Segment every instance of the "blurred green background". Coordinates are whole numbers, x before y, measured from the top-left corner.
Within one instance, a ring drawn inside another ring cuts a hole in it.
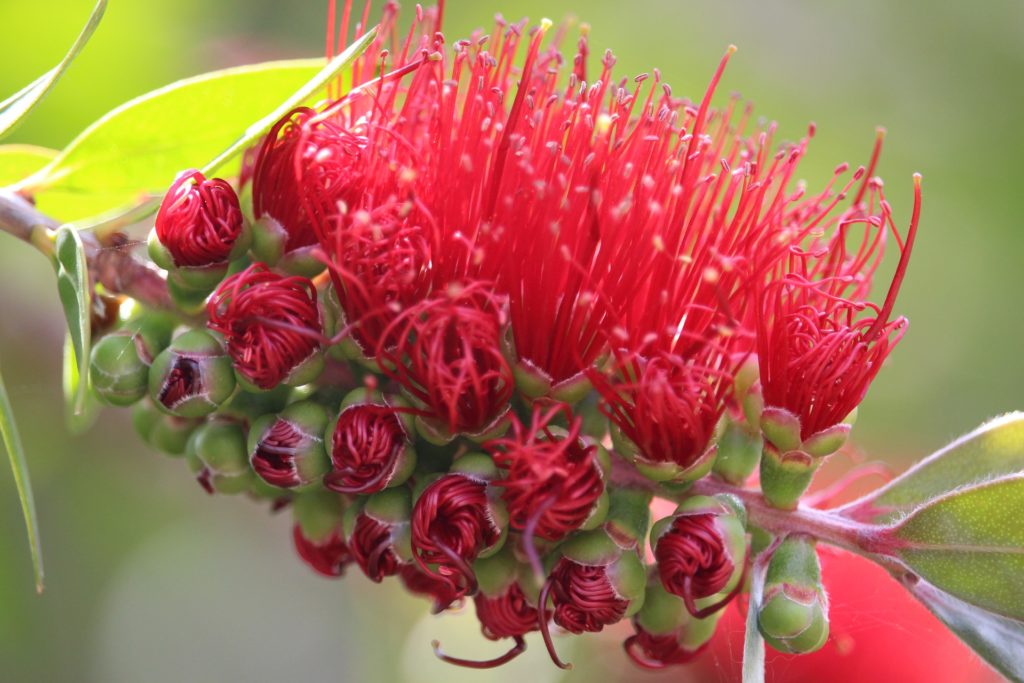
[[[1020,205],[1020,153],[1024,148],[1024,3],[1014,0],[965,3],[952,0],[797,0],[728,2],[716,0],[449,0],[445,23],[449,41],[488,24],[497,10],[510,18],[576,15],[592,24],[592,50],[615,49],[619,76],[660,68],[676,93],[699,97],[726,44],[739,45],[722,85],[755,101],[759,114],[779,121],[783,137],[796,138],[813,119],[819,128],[802,174],[815,186],[839,161],[866,162],[877,124],[890,131],[880,166],[900,225],[906,224],[911,202],[911,172],[924,173],[925,202],[922,228],[898,309],[912,320],[910,331],[866,399],[855,435],[867,453],[902,466],[1002,411],[1024,407],[1024,307],[1024,238]],[[6,466],[0,466],[0,681],[341,681],[587,680],[631,675],[614,637],[560,642],[565,656],[583,665],[568,677],[547,664],[538,639],[518,666],[483,676],[438,666],[427,647],[434,636],[461,655],[493,654],[499,646],[481,640],[472,618],[422,619],[424,605],[353,575],[337,585],[316,578],[291,556],[287,514],[272,517],[244,500],[205,496],[180,464],[146,451],[131,429],[126,413],[110,410],[86,437],[69,438],[59,414],[62,318],[49,265],[30,248],[0,234],[0,356],[30,458],[47,566],[47,592],[36,597],[17,498]],[[108,108],[180,77],[233,64],[321,54],[325,0],[113,0],[94,39],[37,113],[9,141],[60,147]],[[56,63],[91,10],[88,0],[1,0],[0,10],[0,97],[16,90]]]

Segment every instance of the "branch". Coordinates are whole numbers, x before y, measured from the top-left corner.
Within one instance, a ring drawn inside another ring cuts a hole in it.
[[[130,242],[121,234],[112,234],[101,242],[94,234],[82,231],[81,235],[93,282],[101,284],[110,293],[127,295],[152,309],[175,310],[164,280],[156,271],[132,255]],[[40,212],[28,201],[19,195],[8,190],[0,189],[0,230],[32,245],[49,257],[52,244],[48,234],[61,225],[58,221]]]
[[[671,500],[690,495],[705,495],[728,494],[735,496],[744,504],[750,522],[756,526],[777,535],[784,535],[797,533],[809,535],[821,541],[867,557],[891,570],[899,563],[891,558],[891,551],[883,527],[856,522],[830,511],[801,506],[794,510],[781,510],[768,504],[759,491],[732,486],[711,476],[703,478],[681,493],[669,491],[642,476],[624,459],[615,457],[610,481],[619,486],[649,490],[657,497]]]

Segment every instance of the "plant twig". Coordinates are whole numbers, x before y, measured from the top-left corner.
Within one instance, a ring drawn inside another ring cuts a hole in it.
[[[84,230],[81,235],[93,281],[100,284],[111,293],[126,295],[151,308],[167,310],[175,310],[164,280],[158,272],[133,256],[129,241],[119,234],[106,235],[103,241]],[[49,257],[51,247],[49,233],[61,225],[58,221],[40,212],[28,201],[14,192],[0,189],[0,230],[31,244]]]

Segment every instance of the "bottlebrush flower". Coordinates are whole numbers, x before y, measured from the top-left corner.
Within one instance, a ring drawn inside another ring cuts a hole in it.
[[[512,529],[523,532],[527,552],[538,574],[543,575],[533,542],[535,536],[546,541],[557,542],[581,527],[592,528],[603,521],[607,506],[603,468],[598,456],[599,446],[585,441],[582,434],[582,420],[574,416],[566,404],[557,404],[544,411],[535,404],[531,424],[527,426],[513,418],[513,436],[488,442],[486,446],[498,467],[503,469],[502,477],[493,484],[503,489],[502,498],[506,504]],[[562,414],[568,421],[568,431],[553,426],[552,422]]]
[[[425,488],[414,503],[412,517],[412,546],[414,559],[422,571],[447,579],[458,586],[462,595],[473,595],[477,589],[477,579],[470,565],[479,557],[491,555],[501,549],[507,533],[507,517],[502,505],[488,496],[488,478],[493,477],[493,464],[488,457],[481,454],[467,454],[456,463],[461,471],[453,471],[440,477]],[[427,566],[436,563],[436,571]]]
[[[503,353],[502,347],[505,319],[499,302],[479,282],[463,287],[456,287],[405,310],[392,322],[384,336],[395,341],[394,348],[379,346],[376,355],[383,373],[400,384],[419,409],[422,436],[444,442],[458,434],[485,435],[498,428],[508,412],[514,386],[512,371]]]
[[[315,540],[307,537],[303,532],[299,524],[294,524],[292,533],[294,546],[297,553],[304,562],[317,573],[328,578],[343,577],[346,565],[353,561],[352,553],[343,538],[341,530],[337,529],[331,532],[325,538]]]
[[[243,235],[244,222],[237,195],[231,185],[219,178],[207,179],[200,171],[192,169],[181,172],[176,178],[163,199],[155,220],[155,236],[170,257],[167,266],[195,268],[225,264],[248,247],[248,239],[238,242]],[[167,262],[165,258],[153,259]]]
[[[694,617],[703,618],[721,609],[743,587],[741,577],[746,561],[746,547],[745,531],[741,522],[727,505],[713,498],[697,496],[689,499],[679,506],[674,515],[656,523],[651,531],[651,543],[661,583],[666,591],[683,599],[686,608]],[[709,598],[730,589],[730,593],[718,601],[698,607],[697,600]]]
[[[322,336],[322,328],[315,286],[307,278],[283,276],[273,272],[262,263],[255,263],[245,270],[226,279],[212,296],[207,306],[208,327],[222,335],[237,371],[244,379],[261,389],[271,389],[283,382],[296,385],[312,381],[322,368],[322,359],[318,353]]]
[[[603,399],[602,410],[614,424],[613,438],[619,451],[630,456],[643,474],[657,481],[692,481],[706,474],[712,466],[715,454],[713,439],[716,426],[725,408],[725,399],[732,383],[729,355],[714,346],[707,346],[693,358],[660,351],[648,358],[638,353],[618,352],[611,374],[592,372],[588,375]]]
[[[766,408],[786,411],[798,420],[799,437],[795,445],[842,423],[864,398],[870,384],[906,328],[906,318],[891,318],[897,294],[906,271],[918,228],[921,206],[920,176],[915,176],[913,213],[905,240],[897,232],[879,181],[867,179],[853,206],[837,219],[837,229],[831,238],[805,251],[793,246],[783,267],[785,272],[761,288],[756,325],[760,380]],[[871,278],[881,256],[887,229],[895,235],[901,256],[882,306],[865,301]],[[849,239],[859,225],[864,229],[856,243]]]
[[[331,456],[332,469],[324,478],[325,487],[335,491],[351,494],[364,494],[373,493],[404,482],[415,467],[415,451],[410,444],[409,428],[404,417],[392,406],[369,401],[364,390],[355,390],[342,402],[342,409],[331,432]]]

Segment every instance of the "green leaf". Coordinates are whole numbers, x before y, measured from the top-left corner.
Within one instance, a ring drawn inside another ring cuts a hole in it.
[[[0,145],[0,187],[10,185],[18,182],[38,171],[55,158],[59,152],[47,148],[29,145],[14,144],[10,145]]]
[[[904,583],[908,590],[960,638],[1003,676],[1018,683],[1024,682],[1024,633],[1024,623],[997,615],[964,602],[923,581]]]
[[[1024,620],[1024,479],[1024,475],[1013,475],[950,493],[924,505],[886,532],[895,547],[894,554],[915,572],[937,587],[971,604],[1013,619]]]
[[[16,426],[12,408],[1,374],[0,377],[0,436],[10,460],[26,526],[35,575],[37,592],[43,592],[44,574],[40,545],[37,517],[24,450]]]
[[[11,132],[43,99],[55,85],[91,37],[99,23],[106,8],[106,0],[98,0],[87,23],[63,59],[55,67],[38,78],[32,83],[0,104],[0,138]]]
[[[845,516],[862,521],[882,524],[891,523],[926,502],[961,487],[1024,471],[1024,413],[1017,412],[1006,415],[991,421],[923,460],[902,475],[870,494],[839,509]]]
[[[747,612],[746,618],[742,670],[742,683],[765,683],[765,642],[758,625],[758,614],[760,609],[769,559],[775,547],[771,547],[758,555],[753,562]]]
[[[80,237],[74,228],[64,225],[57,230],[55,240],[54,264],[57,274],[58,291],[66,319],[74,353],[77,362],[79,376],[87,377],[91,342],[90,310],[91,302],[88,268],[84,247]],[[73,401],[74,415],[84,415],[87,383],[79,382],[74,402]]]
[[[107,113],[73,140],[49,165],[19,186],[34,194],[40,211],[76,223],[104,214],[111,215],[140,202],[140,198],[154,204],[163,194],[177,173],[214,158],[205,170],[220,168],[221,175],[237,174],[239,163],[226,164],[261,136],[283,114],[308,99],[363,52],[376,32],[372,30],[324,67],[322,60],[300,60],[264,63],[213,72],[177,82],[130,101]]]
[[[70,432],[77,435],[86,432],[95,422],[99,415],[101,405],[88,386],[81,386],[82,378],[76,356],[73,340],[70,331],[65,337],[63,352],[63,359],[62,382],[65,401],[65,419]],[[85,401],[81,410],[76,410],[76,405],[81,397]],[[87,372],[84,376],[86,384],[90,379]]]

